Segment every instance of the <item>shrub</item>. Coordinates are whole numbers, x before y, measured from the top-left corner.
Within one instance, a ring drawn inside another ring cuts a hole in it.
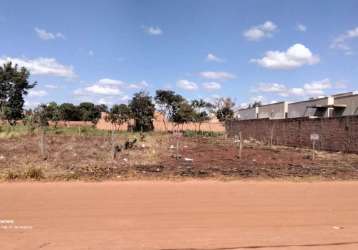
[[[215,137],[222,136],[223,134],[222,132],[206,131],[199,131],[187,130],[183,132],[183,136],[188,137]]]
[[[41,168],[31,167],[29,167],[24,173],[24,177],[28,179],[32,179],[39,180],[44,178],[44,174]]]
[[[12,170],[8,170],[8,171],[5,176],[5,180],[6,180],[10,181],[15,180],[21,177],[19,173]]]

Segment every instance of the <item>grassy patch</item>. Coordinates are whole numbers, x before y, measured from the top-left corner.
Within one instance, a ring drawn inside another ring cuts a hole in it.
[[[11,170],[9,170],[5,173],[4,178],[5,180],[9,181],[13,181],[21,178],[21,174],[19,172]]]
[[[27,179],[41,180],[42,179],[45,177],[43,172],[41,168],[31,167],[30,167],[26,169],[23,175],[24,178]]]
[[[13,126],[7,125],[2,124],[1,126],[0,124],[0,139],[3,138],[13,138],[26,135],[27,133],[28,135],[28,130],[26,126],[20,125]]]
[[[188,137],[217,137],[222,136],[225,134],[222,132],[204,131],[199,131],[187,130],[183,132],[183,136]]]

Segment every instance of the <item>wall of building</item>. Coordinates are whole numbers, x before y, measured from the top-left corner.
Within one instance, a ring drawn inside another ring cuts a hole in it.
[[[269,143],[272,137],[273,144],[280,145],[284,145],[298,147],[311,147],[310,134],[315,133],[320,134],[320,140],[318,141],[317,148],[325,150],[351,152],[358,153],[358,116],[349,116],[345,117],[325,118],[308,119],[310,118],[281,119],[279,120],[261,119],[251,120],[233,121],[226,124],[226,129],[229,136],[235,136],[241,131],[244,139],[253,138],[262,142]]]
[[[343,109],[337,109],[334,113],[335,116],[343,116],[358,115],[358,94],[354,94],[356,95],[351,95],[339,97],[335,97],[334,102],[335,105],[345,105],[347,106]]]
[[[257,117],[258,111],[258,107],[256,107],[254,108],[241,109],[238,111],[239,117],[239,119],[247,120],[250,119],[256,119]]]
[[[286,102],[281,102],[277,103],[260,106],[258,109],[258,118],[262,118],[279,119],[284,119],[286,114],[288,105],[287,104]]]
[[[318,109],[313,108],[309,108],[309,106],[320,106],[332,104],[332,100],[334,100],[330,97],[327,97],[323,98],[305,101],[293,103],[288,104],[288,113],[287,117],[290,118],[306,117],[315,116],[326,117],[328,116],[328,112],[320,113],[316,110]]]

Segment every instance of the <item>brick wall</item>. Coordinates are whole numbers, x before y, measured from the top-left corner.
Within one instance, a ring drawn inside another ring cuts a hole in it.
[[[334,151],[354,152],[358,154],[358,116],[346,116],[348,117],[325,118],[310,119],[308,118],[301,118],[274,120],[264,119],[235,121],[226,124],[226,130],[229,136],[237,135],[240,130],[244,139],[254,138],[265,143],[270,143],[272,134],[272,138],[273,144],[280,145],[284,145],[298,147],[311,147],[310,134],[315,133],[320,134],[320,139],[317,145],[318,149]]]

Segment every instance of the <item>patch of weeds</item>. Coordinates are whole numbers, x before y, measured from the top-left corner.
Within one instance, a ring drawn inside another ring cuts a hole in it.
[[[62,180],[68,181],[75,180],[79,180],[80,178],[80,174],[75,172],[68,172],[66,173],[65,173],[59,176],[58,178]]]
[[[44,174],[41,168],[31,167],[29,167],[29,168],[25,170],[24,174],[24,178],[29,179],[39,180],[44,178]]]
[[[207,131],[199,131],[187,130],[183,132],[183,136],[188,137],[217,137],[222,136],[225,134],[221,132]]]
[[[9,181],[13,181],[21,178],[21,177],[20,173],[12,170],[8,170],[6,174],[5,175],[5,180]]]

